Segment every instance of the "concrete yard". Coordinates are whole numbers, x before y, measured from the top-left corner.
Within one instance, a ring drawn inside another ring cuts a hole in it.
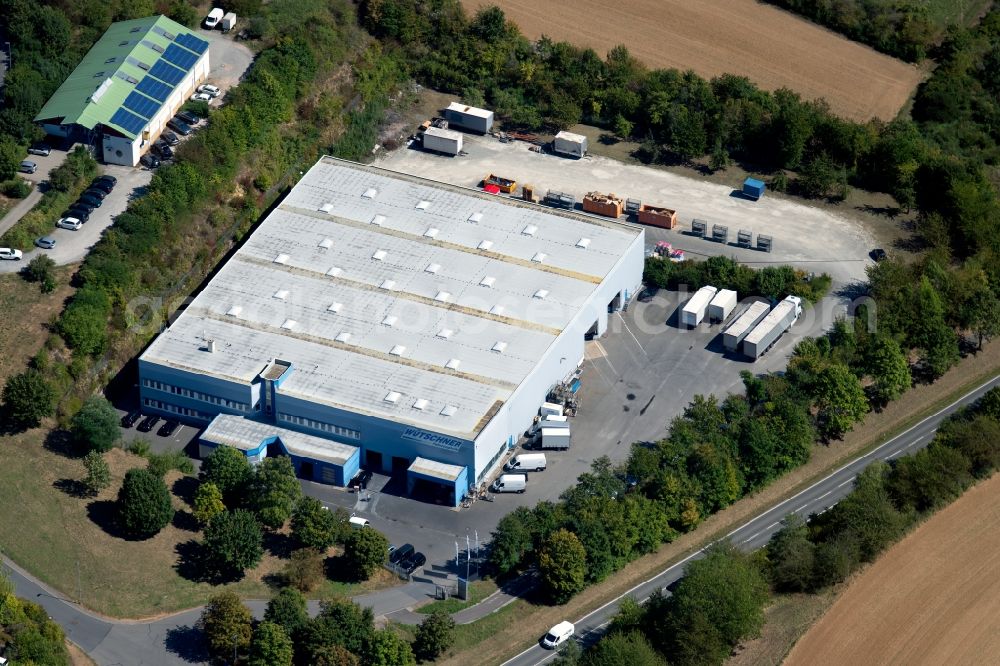
[[[476,187],[486,174],[492,173],[534,186],[536,196],[541,197],[550,189],[574,194],[578,203],[588,191],[610,193],[677,210],[680,222],[678,229],[670,231],[647,227],[647,241],[667,240],[693,256],[725,254],[750,265],[789,263],[808,271],[829,273],[838,285],[864,280],[869,251],[877,244],[859,223],[787,198],[766,195],[757,203],[735,195],[731,188],[649,167],[627,164],[603,157],[589,156],[579,160],[529,151],[529,144],[522,142],[502,143],[493,137],[464,134],[464,156],[450,157],[427,153],[418,148],[403,148],[383,155],[376,164],[382,167],[462,186]],[[690,230],[692,218],[728,226],[730,245],[721,245],[682,233]],[[755,242],[757,234],[771,235],[774,247],[771,254],[735,247],[736,234],[741,228],[753,231]]]

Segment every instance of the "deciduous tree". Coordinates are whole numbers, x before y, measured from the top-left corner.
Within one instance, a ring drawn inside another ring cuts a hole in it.
[[[859,379],[845,366],[838,363],[831,363],[820,371],[816,380],[816,398],[818,430],[825,437],[838,438],[852,429],[854,423],[863,419],[868,410],[868,403]]]
[[[169,523],[174,514],[169,492],[162,478],[155,476],[145,469],[138,468],[127,471],[118,496],[118,518],[121,528],[130,536],[137,538],[147,538],[156,534]]]
[[[33,369],[29,369],[22,373],[9,377],[5,384],[3,394],[4,406],[14,423],[19,424],[24,427],[36,427],[44,417],[51,416],[54,410],[56,396],[53,388],[40,372]]]
[[[324,551],[338,541],[344,532],[347,521],[346,515],[340,509],[336,512],[326,509],[320,501],[307,496],[303,496],[296,502],[291,519],[291,536],[302,546]]]
[[[197,627],[203,634],[211,654],[219,659],[230,659],[233,655],[234,648],[240,652],[245,651],[250,644],[252,635],[252,615],[235,592],[226,591],[211,597],[205,607],[197,623]]]
[[[251,476],[250,485],[249,500],[262,524],[272,529],[280,529],[291,515],[295,503],[302,494],[301,487],[295,474],[294,466],[288,456],[266,457],[256,468]]]
[[[587,552],[577,536],[566,529],[559,529],[552,533],[545,542],[539,554],[539,568],[543,586],[552,601],[559,604],[564,603],[585,587],[587,568]]]
[[[911,385],[912,380],[908,360],[896,340],[883,335],[876,335],[867,342],[863,360],[865,372],[871,376],[873,381],[871,392],[873,399],[881,405],[900,397]]]
[[[71,431],[77,443],[86,450],[102,452],[110,450],[120,437],[119,418],[112,404],[102,396],[93,396],[88,399],[77,413],[73,416],[71,424]]]
[[[207,525],[213,517],[226,510],[221,491],[215,484],[209,481],[202,481],[197,489],[193,501],[194,508],[193,514],[197,521],[203,525]]]
[[[360,580],[366,580],[385,562],[389,544],[385,536],[376,530],[369,528],[352,530],[344,542],[344,558],[349,571]]]
[[[813,543],[809,539],[808,528],[804,520],[797,514],[791,513],[783,520],[781,529],[773,535],[767,547],[767,552],[771,567],[771,580],[776,589],[784,591],[804,591],[812,587],[815,555]]]
[[[454,634],[455,622],[448,613],[442,610],[431,613],[420,625],[415,636],[414,648],[418,658],[422,661],[433,661],[451,647],[454,641]]]
[[[305,596],[298,590],[290,587],[284,587],[268,602],[264,616],[264,620],[275,623],[283,627],[290,637],[294,637],[300,628],[308,622],[307,604]]]
[[[86,475],[83,482],[88,491],[94,496],[109,486],[111,482],[109,465],[100,451],[91,451],[85,456],[83,461],[86,472]]]
[[[293,645],[292,641],[282,626],[265,620],[255,628],[249,648],[248,666],[291,666],[293,658]]]
[[[304,592],[310,592],[320,584],[324,578],[324,561],[322,555],[316,550],[312,548],[302,548],[293,552],[282,573],[285,581],[289,586]]]
[[[207,563],[219,573],[225,575],[240,575],[247,569],[255,567],[259,563],[263,553],[262,543],[263,535],[260,527],[252,513],[238,509],[234,511],[225,511],[214,516],[205,530],[203,544],[207,558]]]
[[[234,508],[239,505],[243,494],[252,475],[252,469],[244,453],[232,447],[226,446],[219,446],[203,460],[200,475],[201,480],[213,483],[222,493],[225,502],[228,507]]]

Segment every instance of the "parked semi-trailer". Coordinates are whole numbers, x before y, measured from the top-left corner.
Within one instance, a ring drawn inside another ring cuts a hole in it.
[[[738,298],[736,291],[725,289],[721,289],[713,298],[709,304],[707,313],[710,322],[722,322],[726,320],[736,307]]]
[[[463,135],[456,131],[434,127],[428,127],[422,134],[422,144],[425,150],[433,151],[448,155],[457,155],[462,151],[463,143]]]
[[[730,351],[736,351],[743,340],[747,335],[768,313],[770,309],[769,304],[763,301],[754,301],[746,310],[741,313],[723,333],[723,346]]]
[[[683,307],[680,314],[680,323],[685,326],[695,327],[699,325],[705,316],[710,302],[717,292],[717,288],[710,286],[704,286],[697,291],[688,301]]]
[[[743,353],[747,356],[757,359],[795,323],[802,311],[800,297],[789,295],[776,306],[743,340]]]

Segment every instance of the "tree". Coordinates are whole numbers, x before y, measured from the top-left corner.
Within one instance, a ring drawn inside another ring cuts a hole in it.
[[[838,535],[850,533],[857,537],[860,559],[870,561],[889,544],[895,541],[902,533],[909,519],[895,507],[889,495],[885,481],[888,466],[882,462],[875,462],[860,472],[855,481],[855,489],[827,513],[827,532],[825,540],[829,540]]]
[[[211,654],[220,659],[229,659],[235,650],[245,650],[250,644],[252,633],[252,617],[249,609],[244,606],[240,598],[235,592],[228,591],[217,594],[209,599],[197,623],[197,628],[202,632]]]
[[[54,269],[56,264],[48,255],[38,255],[30,261],[26,267],[22,270],[22,275],[27,281],[40,283],[42,292],[49,293],[55,289]]]
[[[399,636],[390,629],[374,631],[365,648],[365,664],[372,666],[415,666],[416,662],[410,643]]]
[[[311,666],[360,666],[361,662],[359,658],[341,645],[334,644],[316,646],[311,652],[310,662]]]
[[[86,475],[83,482],[88,491],[94,496],[109,486],[111,482],[110,474],[110,470],[107,462],[99,451],[91,451],[83,459]]]
[[[193,501],[193,514],[195,518],[200,524],[205,525],[209,524],[212,518],[226,510],[225,504],[223,503],[222,494],[218,487],[213,483],[209,481],[203,481],[198,487],[195,493]]]
[[[16,177],[23,154],[23,147],[17,144],[13,139],[8,136],[0,137],[0,181],[5,181],[10,180]]]
[[[291,666],[293,658],[293,643],[283,627],[272,622],[264,621],[255,629],[249,648],[248,666]]]
[[[860,559],[860,549],[856,536],[851,532],[836,535],[830,540],[819,543],[815,546],[813,588],[819,589],[845,580],[859,563]]]
[[[933,442],[930,446],[915,453],[898,459],[886,480],[887,489],[896,502],[897,506],[912,508],[919,512],[927,512],[945,504],[957,497],[972,483],[971,463],[960,451]]]
[[[111,449],[120,437],[119,418],[112,404],[102,396],[91,396],[73,417],[71,423],[71,431],[77,443],[89,451],[105,452]]]
[[[922,360],[933,377],[939,377],[959,360],[959,351],[957,338],[945,319],[944,308],[939,294],[928,278],[924,275],[919,283],[916,296],[916,311],[909,330],[911,343],[922,351]]]
[[[348,599],[340,598],[321,602],[319,615],[303,627],[295,644],[300,648],[304,663],[314,664],[320,661],[319,657],[332,645],[338,645],[355,655],[363,655],[375,632],[373,611],[369,608],[362,608]]]
[[[455,622],[445,610],[437,610],[430,614],[419,626],[415,636],[414,647],[418,658],[422,661],[433,661],[451,647],[454,641],[454,634]]]
[[[280,529],[291,515],[295,501],[301,497],[301,487],[296,476],[294,467],[289,457],[285,456],[266,457],[255,469],[250,480],[250,502],[260,521],[263,525],[272,529]]]
[[[867,343],[863,359],[864,371],[872,377],[873,383],[871,390],[872,397],[877,403],[884,404],[898,398],[911,387],[912,380],[909,365],[906,356],[896,341],[884,335],[876,335]]]
[[[335,512],[328,510],[320,501],[310,497],[304,496],[297,501],[291,517],[291,537],[304,547],[313,548],[322,552],[334,544],[343,533],[347,522],[347,518],[341,518],[342,510]]]
[[[186,27],[192,28],[197,27],[199,15],[195,9],[189,3],[182,0],[173,0],[169,6],[167,14],[169,18]]]
[[[119,524],[125,533],[136,538],[147,538],[156,534],[172,520],[174,513],[169,492],[163,479],[142,468],[130,469],[126,474],[117,499]]]
[[[219,446],[203,460],[200,475],[201,480],[213,483],[222,493],[226,505],[231,508],[239,505],[243,493],[252,475],[252,470],[249,462],[242,451],[228,446]]]
[[[868,410],[868,403],[859,379],[843,364],[831,363],[820,371],[816,379],[816,405],[818,409],[817,420],[819,433],[827,438],[840,436],[852,429],[854,423],[863,419]]]
[[[584,588],[587,570],[587,552],[577,536],[566,529],[559,529],[552,533],[545,542],[539,554],[539,568],[543,586],[552,601],[558,604],[564,603]]]
[[[316,588],[324,578],[324,561],[322,555],[317,550],[310,548],[302,548],[293,552],[283,571],[283,578],[288,585],[304,592],[308,592]]]
[[[971,471],[976,478],[985,478],[994,472],[1000,465],[1000,424],[995,418],[981,414],[970,420],[959,419],[945,422],[940,428],[938,437],[942,443],[962,453],[971,463]],[[990,405],[996,401],[994,389],[984,397],[984,404]]]
[[[528,526],[532,515],[531,510],[526,507],[518,507],[512,512],[502,517],[492,535],[490,551],[490,561],[498,576],[504,576],[512,571],[524,562],[525,556],[532,548],[532,536]]]
[[[666,660],[655,651],[643,634],[637,631],[626,633],[614,632],[604,636],[583,659],[583,665],[588,666],[666,666]]]
[[[289,587],[284,587],[268,603],[264,615],[264,620],[282,626],[289,636],[295,636],[299,629],[309,621],[306,598],[299,590]]]
[[[389,544],[386,538],[382,533],[370,528],[352,530],[344,542],[344,559],[349,570],[360,580],[366,580],[385,562]]]
[[[262,531],[253,514],[247,511],[238,509],[234,511],[225,511],[213,517],[205,530],[203,544],[209,565],[218,573],[226,575],[242,574],[245,570],[257,566],[263,555],[262,541],[263,537]]]
[[[22,373],[9,377],[4,386],[3,397],[5,407],[13,421],[25,427],[36,427],[42,419],[53,414],[56,397],[54,389],[39,371],[33,369],[29,369]]]
[[[771,580],[777,590],[798,592],[808,590],[812,584],[814,565],[814,545],[809,539],[808,528],[804,520],[796,514],[792,513],[783,520],[781,529],[773,535],[767,547],[767,552],[771,567]]]

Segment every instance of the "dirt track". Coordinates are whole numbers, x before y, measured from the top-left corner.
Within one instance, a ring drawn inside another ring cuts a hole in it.
[[[852,583],[826,614],[793,648],[784,666],[861,664],[954,665],[994,663],[1000,651],[1000,473],[969,491],[956,502],[941,511],[887,553]]]
[[[916,67],[884,55],[774,7],[751,0],[628,0],[615,4],[612,11],[604,0],[575,0],[571,3],[557,0],[461,0],[470,12],[489,4],[498,4],[529,38],[536,39],[543,34],[593,48],[602,55],[617,44],[625,44],[631,53],[651,67],[690,69],[707,78],[725,73],[744,74],[766,89],[789,87],[808,99],[825,98],[836,113],[861,122],[873,116],[891,120],[902,107],[923,75]]]

